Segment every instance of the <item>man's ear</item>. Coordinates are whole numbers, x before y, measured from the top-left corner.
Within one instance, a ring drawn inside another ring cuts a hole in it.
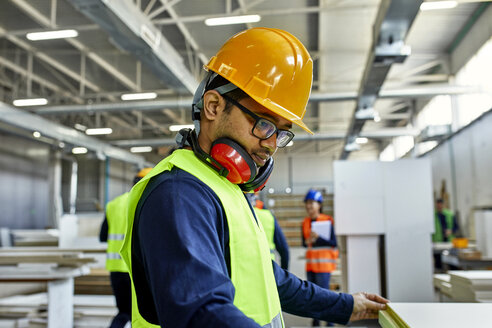
[[[216,90],[210,90],[204,93],[203,100],[203,106],[202,113],[206,119],[211,121],[215,120],[218,114],[224,110],[226,103],[224,99]]]

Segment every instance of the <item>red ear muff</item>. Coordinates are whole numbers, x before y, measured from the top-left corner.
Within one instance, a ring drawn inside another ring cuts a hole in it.
[[[253,181],[252,181],[242,184],[239,185],[241,189],[245,192],[249,192],[252,191],[256,192],[262,190],[267,182],[273,170],[274,165],[274,161],[271,157],[258,171],[258,173]]]
[[[227,138],[220,138],[213,142],[211,147],[210,156],[214,159],[229,171],[229,173],[226,178],[231,182],[235,184],[241,184],[250,182],[254,180],[257,174],[256,164],[244,148],[232,140]]]

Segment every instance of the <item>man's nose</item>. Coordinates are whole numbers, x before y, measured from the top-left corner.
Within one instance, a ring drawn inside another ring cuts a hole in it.
[[[270,151],[270,155],[273,155],[275,152],[277,148],[277,133],[274,133],[270,138],[263,140],[261,140],[260,144],[261,146],[266,148]]]

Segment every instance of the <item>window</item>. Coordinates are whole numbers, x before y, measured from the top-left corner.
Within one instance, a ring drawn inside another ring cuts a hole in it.
[[[457,98],[458,114],[458,123],[459,127],[465,126],[478,117],[484,112],[492,108],[492,37],[481,48],[456,75],[456,84],[461,85],[466,85],[477,86],[482,89],[484,93],[477,94],[459,95]]]

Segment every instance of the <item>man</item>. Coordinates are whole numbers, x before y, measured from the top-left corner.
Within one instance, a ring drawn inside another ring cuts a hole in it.
[[[321,191],[310,189],[307,193],[304,199],[305,206],[308,216],[304,218],[302,226],[302,240],[303,246],[308,248],[306,252],[306,270],[307,280],[325,289],[330,289],[330,282],[331,274],[336,268],[336,261],[338,257],[338,253],[336,236],[334,230],[334,221],[332,217],[322,213],[322,209],[323,197]],[[312,227],[314,222],[331,222],[324,225],[329,231],[325,236],[319,235]],[[313,328],[319,326],[320,320],[314,319],[312,323]]]
[[[129,192],[126,192],[106,204],[106,217],[102,224],[99,238],[101,242],[107,242],[106,268],[110,273],[111,284],[116,301],[118,312],[111,322],[110,328],[116,328],[125,327],[128,322],[131,321],[131,283],[126,266],[120,255],[119,250],[121,249],[126,231],[127,213],[128,213],[127,204]],[[147,173],[151,171],[151,168],[144,168],[138,172],[134,179],[133,184],[135,184],[143,178]]]
[[[281,311],[343,323],[350,319],[374,318],[387,301],[379,296],[360,293],[353,295],[333,293],[301,280],[281,268],[271,259],[268,244],[261,224],[256,220],[243,192],[257,190],[265,184],[273,167],[272,155],[278,147],[284,147],[293,137],[291,130],[292,122],[309,131],[302,121],[312,82],[312,61],[303,45],[294,37],[285,31],[266,28],[254,28],[235,35],[227,41],[206,67],[209,72],[195,94],[193,107],[194,131],[180,131],[178,143],[183,146],[157,165],[152,172],[133,188],[129,197],[129,223],[122,254],[129,269],[133,288],[132,327],[269,327],[276,328],[283,327]]]
[[[432,236],[432,240],[434,243],[439,242],[451,242],[459,228],[457,222],[456,218],[454,214],[451,210],[444,208],[444,199],[436,199],[435,220],[435,231]],[[441,253],[433,253],[434,261],[434,266],[437,271],[443,270],[443,266],[441,257]],[[446,268],[450,270],[454,269],[458,269],[457,267],[450,265]]]
[[[278,222],[270,210],[264,208],[264,203],[258,199],[256,193],[247,193],[247,197],[254,211],[256,217],[261,223],[264,229],[270,249],[272,260],[275,260],[275,251],[279,252],[281,269],[288,270],[289,262],[289,250],[287,241]]]
[[[444,208],[444,204],[443,199],[436,199],[435,222],[435,232],[432,237],[433,242],[450,242],[455,236],[455,234],[458,230],[458,226],[456,218],[454,214],[451,210]]]

